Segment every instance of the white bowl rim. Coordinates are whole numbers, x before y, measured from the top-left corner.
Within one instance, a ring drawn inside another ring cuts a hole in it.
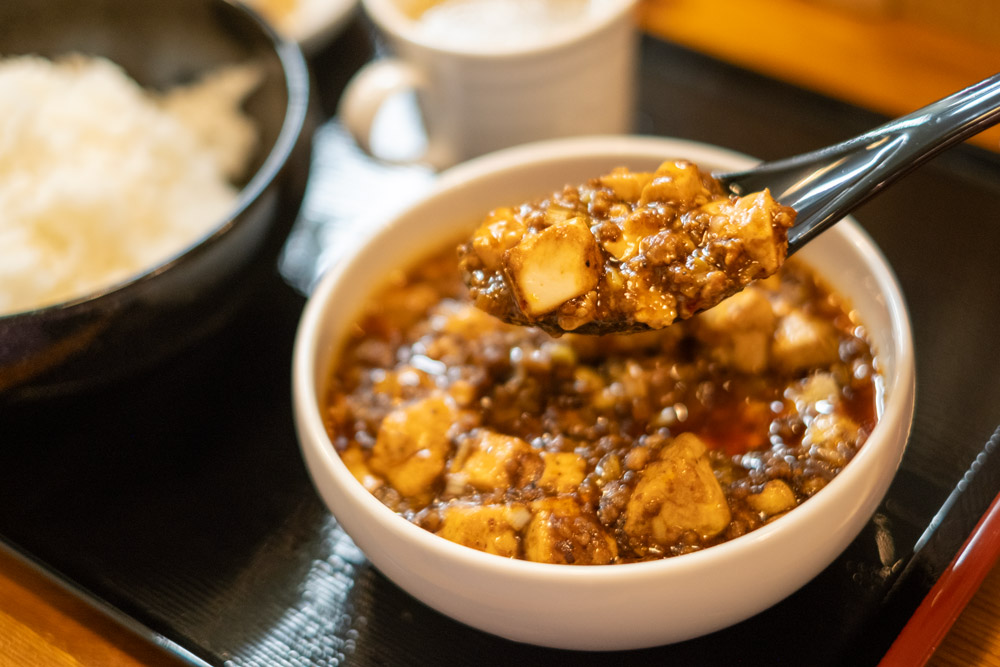
[[[298,428],[309,432],[300,437],[301,446],[317,454],[324,470],[356,498],[370,515],[388,523],[403,538],[413,541],[436,557],[529,580],[545,580],[549,585],[572,584],[586,579],[589,583],[608,584],[669,572],[678,577],[731,559],[731,552],[760,549],[779,534],[811,520],[811,499],[778,520],[739,537],[700,551],[660,560],[604,566],[577,567],[504,558],[488,554],[449,541],[420,528],[392,511],[361,486],[339,459],[322,423],[316,393],[313,389],[314,358],[327,298],[345,272],[350,270],[352,257],[348,254],[319,281],[303,313],[293,352],[293,380]],[[393,223],[413,206],[441,196],[472,181],[532,164],[603,155],[627,158],[682,157],[702,164],[727,163],[732,170],[752,166],[759,161],[737,152],[694,141],[650,136],[590,136],[537,142],[503,150],[474,159],[445,171],[427,193],[401,211],[388,215],[356,240],[363,245],[391,231]],[[889,317],[894,326],[894,345],[899,353],[890,385],[895,388],[878,423],[901,423],[905,429],[904,439],[909,435],[915,382],[911,328],[905,300],[890,266],[872,240],[853,218],[846,218],[834,227],[855,247],[874,271],[875,280],[888,299]],[[833,497],[838,489],[865,472],[866,462],[892,443],[891,431],[878,425],[855,457],[816,497]]]

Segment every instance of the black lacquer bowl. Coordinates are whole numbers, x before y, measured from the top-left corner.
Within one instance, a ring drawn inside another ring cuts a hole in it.
[[[263,69],[263,81],[247,100],[244,109],[259,131],[258,145],[233,211],[202,238],[176,256],[110,288],[71,301],[34,310],[0,316],[0,404],[82,392],[161,363],[218,330],[252,295],[260,279],[275,272],[274,261],[303,195],[309,164],[309,75],[299,47],[280,38],[255,14],[233,3],[217,0],[37,0],[0,4],[0,55],[31,54],[54,57],[73,52],[106,57],[122,66],[141,86],[160,90],[195,79],[199,74],[227,64],[255,62]]]

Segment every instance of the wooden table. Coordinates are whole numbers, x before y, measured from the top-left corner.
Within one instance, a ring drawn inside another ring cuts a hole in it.
[[[1000,71],[1000,48],[870,12],[857,13],[831,8],[830,3],[789,0],[645,0],[641,8],[641,23],[648,32],[746,67],[890,115],[899,115]],[[19,558],[0,550],[0,667],[174,665],[187,664],[144,639],[52,581]],[[931,665],[1000,665],[1000,567],[994,567],[931,659]],[[974,138],[975,144],[1000,151],[1000,127]]]
[[[127,667],[142,665],[167,667],[186,664],[136,635],[52,581],[16,556],[0,549],[0,667],[72,667],[76,666]]]

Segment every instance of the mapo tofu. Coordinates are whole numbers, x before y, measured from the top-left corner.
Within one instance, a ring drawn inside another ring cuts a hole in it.
[[[569,186],[537,202],[494,209],[460,248],[462,272],[476,306],[508,322],[539,327],[551,332],[603,333],[662,328],[717,304],[755,280],[774,274],[787,255],[787,230],[795,221],[795,211],[776,202],[767,190],[740,197],[730,194],[711,176],[687,161],[667,161],[654,172],[633,172],[621,167],[579,186]]]
[[[553,338],[540,328],[507,324],[476,307],[461,277],[452,247],[393,276],[359,316],[329,379],[324,418],[334,446],[351,472],[380,501],[410,521],[448,540],[503,557],[562,564],[599,565],[662,559],[708,548],[775,521],[822,490],[855,456],[876,423],[877,369],[861,323],[803,264],[792,258],[772,277],[757,281],[715,308],[661,330],[603,336],[568,334]]]

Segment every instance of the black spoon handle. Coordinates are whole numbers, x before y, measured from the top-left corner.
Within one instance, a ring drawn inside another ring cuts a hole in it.
[[[759,165],[747,171],[716,175],[737,195],[769,188],[778,201],[796,209],[798,213],[796,224],[789,232],[789,255],[818,234],[895,181],[943,151],[1000,121],[1000,73],[927,106],[844,142],[805,154]]]

